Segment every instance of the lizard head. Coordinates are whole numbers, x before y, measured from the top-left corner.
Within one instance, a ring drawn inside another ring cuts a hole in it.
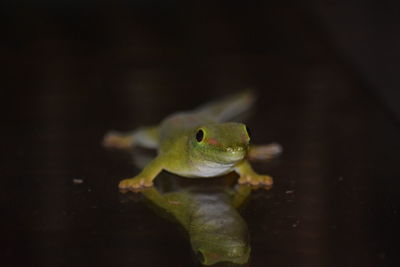
[[[230,123],[210,124],[204,125],[195,129],[192,134],[190,140],[190,149],[193,157],[207,161],[225,164],[230,164],[238,162],[244,158],[248,149],[250,138],[248,129],[244,124],[229,122]]]

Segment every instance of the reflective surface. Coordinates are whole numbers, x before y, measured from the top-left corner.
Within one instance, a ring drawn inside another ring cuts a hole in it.
[[[398,164],[400,145],[398,125],[386,111],[386,107],[365,89],[367,85],[356,75],[357,71],[342,62],[340,53],[330,45],[328,35],[303,6],[266,3],[256,7],[234,7],[228,10],[216,5],[175,6],[171,1],[168,7],[128,7],[68,9],[12,9],[7,20],[6,41],[1,44],[4,69],[1,92],[2,103],[1,203],[2,266],[193,266],[191,247],[178,228],[156,215],[141,202],[128,201],[117,190],[118,180],[137,173],[128,154],[102,149],[100,142],[105,132],[111,129],[127,130],[146,124],[154,124],[171,112],[192,108],[211,99],[248,87],[255,88],[259,96],[254,112],[248,121],[255,143],[279,142],[284,148],[283,156],[274,162],[256,164],[255,169],[262,173],[269,173],[276,179],[272,190],[253,192],[242,215],[247,224],[251,238],[251,266],[378,266],[393,265],[397,260],[396,249],[399,220],[399,171]]]

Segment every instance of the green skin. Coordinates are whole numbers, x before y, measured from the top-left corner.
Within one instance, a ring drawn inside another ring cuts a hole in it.
[[[140,189],[146,187],[151,187],[156,176],[163,170],[185,177],[191,178],[216,177],[234,171],[240,175],[238,182],[242,184],[261,185],[271,186],[273,182],[270,176],[257,174],[252,168],[245,156],[249,153],[249,134],[245,125],[241,123],[227,122],[249,109],[254,100],[254,96],[248,90],[221,101],[212,103],[190,112],[183,112],[172,115],[163,120],[159,126],[140,128],[130,133],[123,133],[111,132],[105,136],[104,145],[108,147],[129,148],[136,146],[140,146],[157,149],[158,153],[157,157],[151,162],[135,177],[122,180],[119,184],[120,189]],[[263,157],[262,149],[255,147],[250,147],[254,152],[255,157]]]
[[[180,189],[176,191],[167,193],[160,193],[156,187],[148,188],[141,191],[145,196],[149,200],[158,207],[161,212],[169,214],[184,227],[189,236],[192,248],[200,262],[204,265],[212,265],[221,262],[228,262],[241,265],[248,262],[250,254],[250,245],[248,239],[248,230],[245,222],[237,210],[251,192],[250,186],[244,185],[240,185],[235,190],[230,187],[224,186],[209,186],[205,187],[191,185],[192,187]]]

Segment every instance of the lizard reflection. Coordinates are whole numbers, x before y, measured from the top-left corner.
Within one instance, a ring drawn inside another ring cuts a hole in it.
[[[170,215],[187,231],[192,248],[198,259],[203,265],[210,265],[220,262],[230,262],[238,264],[244,264],[248,261],[250,253],[247,225],[237,210],[248,196],[251,190],[250,186],[244,185],[238,186],[234,189],[228,186],[213,186],[195,183],[197,184],[177,189],[179,190],[162,193],[156,188],[149,188],[142,191],[143,195],[154,204],[162,211]]]

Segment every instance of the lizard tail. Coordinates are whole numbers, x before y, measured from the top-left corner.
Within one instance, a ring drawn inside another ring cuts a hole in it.
[[[218,122],[222,122],[234,120],[248,111],[255,101],[255,96],[253,90],[247,89],[243,91],[221,100],[211,102],[200,107],[196,111],[196,113],[209,118],[214,121]]]

